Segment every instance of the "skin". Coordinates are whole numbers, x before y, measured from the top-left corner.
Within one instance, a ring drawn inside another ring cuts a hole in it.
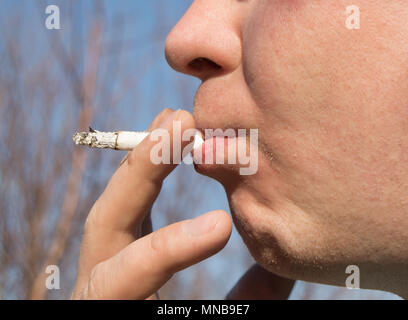
[[[361,9],[361,30],[346,29],[346,8],[351,2],[344,0],[224,0],[196,0],[168,37],[166,44],[166,58],[175,70],[200,78],[203,82],[196,95],[194,109],[194,125],[198,128],[259,128],[259,169],[255,176],[240,176],[236,167],[219,165],[197,165],[197,171],[218,180],[225,188],[234,222],[251,253],[259,264],[248,276],[269,278],[272,273],[277,276],[263,283],[268,287],[283,281],[279,292],[287,292],[292,282],[281,278],[297,279],[343,286],[348,275],[344,272],[349,264],[360,267],[360,287],[390,291],[408,298],[406,281],[408,274],[408,136],[406,132],[408,125],[408,22],[408,7],[403,0],[357,0],[352,2]],[[228,216],[220,213],[220,232],[211,253],[222,247],[229,235]],[[235,288],[245,288],[245,276]],[[101,249],[103,259],[111,255]],[[157,269],[164,263],[157,260]],[[154,197],[148,196],[150,204]],[[88,266],[85,275],[92,269]]]
[[[81,247],[76,284],[72,295],[72,299],[146,299],[152,296],[173,274],[214,254],[224,247],[230,236],[232,225],[227,213],[220,211],[210,212],[193,220],[183,221],[166,227],[152,233],[149,229],[149,212],[159,192],[164,179],[177,165],[154,165],[150,160],[150,150],[157,143],[146,138],[125,159],[115,173],[103,193],[92,208],[86,222]],[[152,123],[150,130],[161,128],[169,131],[171,138],[173,121],[182,121],[182,132],[194,126],[194,119],[188,112],[180,110],[174,112],[166,108]],[[185,142],[183,147],[189,143]]]
[[[345,286],[347,264],[360,267],[361,287],[388,290],[407,296],[403,279],[407,279],[408,243],[407,195],[408,153],[407,118],[408,84],[407,72],[408,52],[408,8],[404,1],[359,0],[352,2],[361,9],[361,30],[350,30],[345,26],[348,1],[306,0],[271,0],[237,1],[197,0],[168,37],[166,50],[168,61],[177,70],[201,78],[203,82],[196,96],[194,115],[198,128],[259,128],[260,159],[258,173],[253,176],[240,176],[219,166],[200,166],[198,170],[219,180],[225,187],[236,226],[254,257],[265,269],[285,277]],[[190,62],[202,56],[209,61],[198,66]]]

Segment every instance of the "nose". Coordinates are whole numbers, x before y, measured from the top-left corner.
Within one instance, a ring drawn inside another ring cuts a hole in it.
[[[203,80],[222,74],[231,72],[237,68],[241,62],[241,47],[240,29],[239,27],[242,7],[233,1],[217,0],[196,0],[184,16],[174,28],[169,35],[166,41],[165,52],[167,61],[171,67],[177,71],[194,76]]]

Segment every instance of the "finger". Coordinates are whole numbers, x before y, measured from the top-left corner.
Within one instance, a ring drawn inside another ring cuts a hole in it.
[[[159,127],[160,125],[174,110],[169,108],[166,108],[160,112],[153,121],[149,127],[147,131],[150,132],[155,129]],[[125,157],[123,157],[119,165],[119,167],[126,161],[128,157],[131,152],[128,152]]]
[[[174,110],[170,108],[165,108],[165,109],[161,111],[157,117],[155,118],[151,124],[148,129],[148,133],[158,128],[163,121],[174,112]],[[141,237],[151,233],[153,228],[152,226],[151,213],[150,209],[148,213],[145,217],[142,223],[140,232]]]
[[[160,191],[163,179],[175,168],[177,164],[153,164],[150,158],[150,151],[158,143],[146,137],[131,153],[128,159],[114,174],[103,193],[94,205],[87,219],[85,226],[78,272],[78,281],[85,281],[92,267],[98,263],[114,255],[127,245],[135,240],[135,235],[140,232],[141,223]],[[172,151],[173,133],[173,121],[181,121],[181,132],[194,127],[194,118],[186,111],[179,110],[169,115],[159,127],[169,132],[170,143],[169,147]],[[181,150],[190,142],[181,143]]]
[[[174,110],[170,108],[166,108],[160,112],[155,118],[150,125],[147,131],[151,132],[152,130],[157,129],[160,125],[168,116],[174,112]]]
[[[163,179],[175,168],[177,164],[156,164],[152,162],[151,153],[152,148],[157,145],[158,141],[151,141],[148,136],[130,154],[127,162],[122,165],[114,174],[107,187],[99,199],[96,208],[95,213],[90,215],[90,219],[94,218],[95,222],[100,221],[102,225],[108,225],[110,229],[118,230],[122,231],[131,229],[133,231],[136,224],[140,223],[140,219],[144,217],[140,213],[145,213],[151,206],[157,195],[160,190]],[[181,121],[181,132],[194,127],[194,120],[188,112],[180,110],[175,112],[161,124],[161,128],[168,132],[169,141],[168,150],[173,151],[173,124],[177,121]],[[181,144],[181,150],[190,142],[186,141]],[[170,154],[170,162],[172,159],[172,154]]]
[[[224,211],[215,211],[203,215],[195,219],[177,223],[166,227],[134,242],[112,258],[96,266],[89,281],[82,294],[82,298],[89,299],[145,299],[157,290],[177,272],[211,256],[223,248],[230,237],[232,226],[231,219]]]

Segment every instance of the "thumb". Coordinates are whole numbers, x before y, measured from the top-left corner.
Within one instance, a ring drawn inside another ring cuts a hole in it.
[[[220,251],[226,244],[230,236],[232,228],[232,221],[225,211],[213,211],[194,219],[175,223],[150,234],[134,242],[113,257],[97,265],[92,272],[88,284],[83,291],[82,298],[95,299],[145,299],[155,292],[177,272],[201,261]]]

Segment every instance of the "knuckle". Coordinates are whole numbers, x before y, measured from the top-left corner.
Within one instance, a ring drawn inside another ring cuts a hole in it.
[[[101,280],[100,273],[101,264],[98,264],[93,268],[91,272],[89,281],[84,293],[84,298],[87,299],[103,299],[103,297],[101,285],[100,280]]]
[[[176,257],[175,248],[174,242],[180,234],[179,225],[175,225],[170,228],[169,227],[161,229],[153,233],[150,242],[150,248],[153,255],[160,263],[157,263],[157,267],[161,268],[157,272],[166,274],[170,275],[176,272],[175,268],[174,263]]]
[[[154,267],[152,271],[155,273],[164,274],[169,274],[173,271],[169,267],[170,263],[168,262],[171,260],[169,256],[168,237],[167,233],[165,229],[161,229],[155,232],[154,232],[151,238],[150,245],[153,257],[153,260],[157,261],[157,263],[154,263]]]
[[[150,242],[150,250],[151,248],[153,254],[157,255],[161,255],[166,252],[167,252],[167,245],[168,245],[167,241],[167,237],[165,229],[159,229],[159,230],[153,233]]]

